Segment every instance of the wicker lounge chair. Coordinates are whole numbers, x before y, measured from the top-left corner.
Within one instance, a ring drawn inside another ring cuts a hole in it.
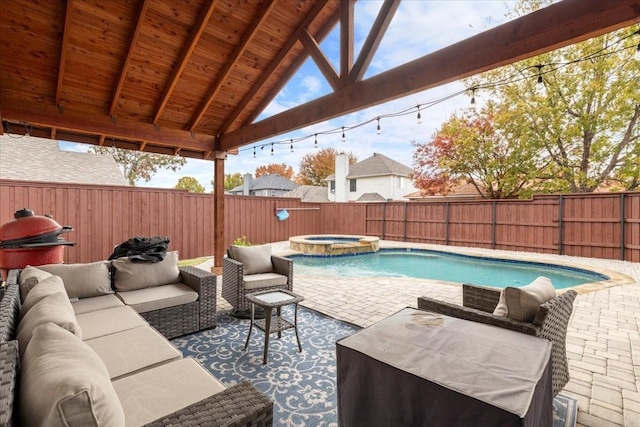
[[[573,302],[577,295],[576,291],[570,290],[541,305],[532,323],[518,321],[492,314],[498,302],[501,290],[464,284],[463,289],[463,306],[456,305],[426,297],[418,297],[418,308],[464,319],[497,326],[532,335],[546,338],[552,342],[552,373],[553,393],[554,397],[560,392],[569,380],[568,362],[566,356],[566,337],[568,324],[573,308]]]
[[[222,297],[232,305],[236,314],[248,313],[250,306],[249,302],[245,300],[245,294],[277,289],[293,290],[293,260],[270,254],[270,245],[262,245],[253,247],[241,248],[232,246],[228,252],[228,256],[223,258],[223,272]],[[260,261],[251,260],[253,265],[249,266],[247,257],[253,254],[257,257],[264,258]]]

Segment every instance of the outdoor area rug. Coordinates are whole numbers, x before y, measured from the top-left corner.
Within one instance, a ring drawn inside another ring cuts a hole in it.
[[[226,313],[218,314],[216,328],[171,340],[186,356],[192,356],[200,362],[224,384],[233,384],[247,379],[274,401],[274,426],[337,426],[337,404],[335,342],[356,332],[362,328],[329,317],[300,305],[298,313],[298,326],[303,352],[299,353],[293,329],[284,331],[280,339],[273,333],[270,339],[268,365],[262,366],[264,333],[254,328],[247,352],[243,350],[249,326],[249,320],[238,319]],[[559,395],[554,403],[554,427],[575,427],[576,400]],[[283,317],[293,319],[293,307],[283,307]]]

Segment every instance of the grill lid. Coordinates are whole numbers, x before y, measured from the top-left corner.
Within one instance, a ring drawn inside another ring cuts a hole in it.
[[[0,228],[0,247],[19,247],[25,244],[48,243],[57,243],[59,234],[71,231],[74,229],[68,226],[62,226],[52,218],[48,216],[35,215],[31,210],[25,208],[15,212],[14,215],[15,220],[5,223]]]

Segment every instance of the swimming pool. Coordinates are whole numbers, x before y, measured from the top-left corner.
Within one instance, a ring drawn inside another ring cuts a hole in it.
[[[527,285],[537,277],[542,276],[550,278],[556,289],[560,289],[610,279],[602,274],[582,269],[543,263],[471,256],[438,251],[418,249],[382,249],[378,252],[374,253],[346,256],[322,256],[292,255],[296,269],[301,273],[318,274],[329,271],[338,276],[345,277],[409,277],[475,284],[503,288],[509,286],[517,287]]]

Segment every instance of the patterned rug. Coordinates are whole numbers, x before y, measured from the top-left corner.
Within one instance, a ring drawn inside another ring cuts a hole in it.
[[[298,328],[304,352],[299,352],[293,330],[284,331],[280,340],[273,334],[270,340],[268,365],[262,366],[264,334],[254,328],[247,352],[243,351],[250,320],[239,319],[224,313],[218,315],[218,325],[215,329],[201,332],[171,340],[186,355],[197,359],[223,383],[232,384],[246,379],[274,400],[274,426],[337,426],[337,407],[335,341],[359,331],[359,327],[333,319],[310,309],[299,307],[298,318]],[[554,403],[554,427],[574,427],[577,405],[574,399],[559,395]],[[292,319],[293,307],[286,307],[282,310],[285,318]]]

